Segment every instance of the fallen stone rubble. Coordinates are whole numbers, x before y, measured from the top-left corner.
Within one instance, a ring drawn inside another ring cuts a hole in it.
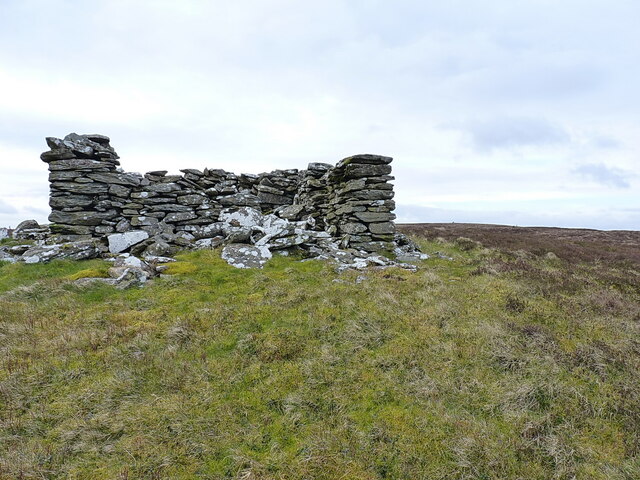
[[[313,223],[313,219],[291,221],[273,214],[264,215],[252,207],[235,207],[222,210],[219,221],[176,233],[163,232],[153,236],[143,229],[108,235],[105,242],[98,239],[70,241],[32,220],[22,222],[11,234],[12,240],[31,240],[33,243],[10,246],[0,246],[0,261],[32,263],[42,263],[57,259],[80,260],[98,258],[104,258],[114,262],[109,278],[95,279],[81,279],[76,283],[85,284],[95,281],[120,286],[140,285],[163,271],[162,264],[173,261],[172,257],[181,249],[211,249],[221,247],[221,257],[235,268],[261,268],[274,255],[298,255],[304,260],[317,259],[333,262],[339,272],[349,269],[364,269],[368,267],[398,267],[416,270],[415,262],[428,258],[426,254],[421,253],[415,244],[402,234],[395,234],[394,261],[383,254],[368,252],[354,248],[343,248],[338,241],[327,232],[309,229],[309,223]]]

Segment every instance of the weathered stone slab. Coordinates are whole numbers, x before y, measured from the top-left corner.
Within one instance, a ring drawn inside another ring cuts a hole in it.
[[[152,184],[147,187],[148,192],[161,193],[167,193],[174,192],[182,190],[180,186],[175,183],[170,182],[168,183],[162,183]]]
[[[278,205],[292,204],[294,200],[290,197],[284,196],[266,192],[259,191],[257,195],[261,203],[271,204]]]
[[[272,254],[266,246],[253,246],[242,244],[229,244],[224,247],[221,256],[229,265],[238,268],[262,268],[267,261],[272,258]]]
[[[93,195],[104,194],[109,191],[109,187],[107,184],[99,183],[88,183],[66,182],[56,182],[52,184],[52,188],[57,190],[69,192],[82,195]]]
[[[255,209],[248,207],[241,207],[237,209],[226,209],[221,212],[219,217],[220,221],[236,227],[249,227],[261,225],[262,221],[262,216],[260,212]]]
[[[89,226],[94,225],[99,225],[104,220],[114,219],[118,213],[114,210],[105,212],[87,211],[69,212],[53,211],[49,217],[49,221],[55,223],[73,225],[84,225]]]
[[[86,207],[92,205],[94,201],[93,197],[88,196],[84,195],[69,195],[67,196],[51,196],[49,201],[49,205],[54,209],[58,209],[70,207]]]
[[[191,212],[177,212],[169,213],[164,219],[165,223],[170,223],[183,222],[188,220],[192,220],[197,218],[197,216],[194,212],[190,211]]]
[[[93,232],[95,227],[90,226],[76,225],[55,224],[51,224],[50,227],[51,231],[55,234],[68,235],[89,235]]]
[[[362,164],[383,165],[390,164],[394,158],[390,157],[370,154],[359,154],[352,156],[348,157],[340,161],[336,166],[338,168],[351,164]]]
[[[208,197],[200,194],[190,194],[192,195],[177,196],[177,202],[182,205],[192,206],[201,205],[207,201],[208,201]]]
[[[391,234],[395,232],[395,225],[391,222],[382,222],[380,223],[372,223],[368,225],[369,231],[374,234]]]
[[[362,233],[367,231],[367,226],[363,224],[359,223],[348,223],[346,224],[340,224],[339,229],[340,233],[347,234],[357,234]]]
[[[391,214],[387,212],[357,212],[353,215],[360,220],[366,223],[379,222],[388,222],[391,218]]]
[[[219,197],[216,199],[221,205],[226,206],[242,206],[253,207],[258,208],[260,204],[260,199],[255,195],[248,193],[243,192],[231,195]]]
[[[149,234],[145,231],[141,230],[136,230],[123,233],[112,234],[107,237],[110,253],[120,253],[125,251],[131,247],[149,238]]]
[[[357,164],[348,164],[345,168],[345,178],[354,178],[376,176],[389,174],[391,171],[391,165]]]
[[[61,244],[39,246],[33,247],[26,251],[22,256],[22,260],[26,263],[30,264],[47,262],[54,259],[82,260],[96,258],[101,252],[98,243],[94,240],[89,240],[80,242],[72,242]]]
[[[140,185],[141,181],[141,177],[137,175],[129,173],[91,173],[86,176],[95,181],[110,184],[122,185],[135,187]]]

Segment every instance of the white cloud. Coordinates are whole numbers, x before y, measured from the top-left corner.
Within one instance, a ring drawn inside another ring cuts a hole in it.
[[[608,166],[602,163],[591,163],[589,164],[581,165],[573,170],[574,173],[581,175],[603,185],[621,188],[629,188],[630,186],[629,179],[635,175],[618,168]]]

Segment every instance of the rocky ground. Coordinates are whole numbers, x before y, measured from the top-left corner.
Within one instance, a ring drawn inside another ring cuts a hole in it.
[[[333,262],[338,272],[347,269],[362,269],[370,266],[379,267],[399,267],[416,270],[415,262],[426,259],[428,255],[421,253],[416,244],[402,234],[397,234],[394,239],[394,251],[374,253],[342,245],[328,233],[311,229],[310,220],[290,221],[273,214],[263,214],[252,207],[226,208],[220,215],[220,221],[206,225],[194,226],[188,231],[160,234],[153,237],[145,230],[134,230],[107,235],[105,240],[95,239],[61,242],[59,237],[52,233],[48,225],[40,225],[34,220],[23,221],[15,230],[2,229],[2,234],[5,239],[5,245],[0,245],[0,260],[12,263],[19,262],[30,264],[45,263],[55,259],[82,260],[104,258],[115,263],[109,272],[110,278],[98,278],[94,281],[116,285],[122,288],[143,284],[149,279],[163,273],[164,264],[174,262],[173,255],[182,250],[175,245],[182,245],[183,249],[196,250],[222,248],[221,256],[228,263],[237,268],[262,268],[273,255],[293,255],[302,259],[318,259]]]

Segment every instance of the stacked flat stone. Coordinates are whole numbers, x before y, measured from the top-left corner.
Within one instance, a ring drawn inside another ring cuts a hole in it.
[[[303,171],[297,193],[293,203],[305,207],[300,212],[308,215],[314,219],[318,228],[324,229],[325,225],[325,218],[328,213],[329,204],[328,201],[329,196],[328,177],[327,173],[334,167],[330,164],[313,162],[308,165],[307,170]]]
[[[329,213],[324,217],[328,232],[333,236],[342,237],[342,245],[370,252],[392,250],[395,231],[394,221],[395,216],[392,212],[395,207],[393,185],[388,182],[395,178],[390,175],[392,158],[383,156],[364,154],[345,158],[327,173],[329,192]]]
[[[121,212],[114,204],[118,204],[116,192],[123,187],[122,175],[117,173],[118,155],[110,145],[110,139],[102,135],[79,135],[72,133],[61,139],[50,137],[46,139],[47,143],[51,150],[42,154],[41,159],[49,165],[50,197],[51,214],[48,219],[53,222],[52,231],[68,235],[73,239],[87,238],[105,235],[116,224]],[[140,178],[127,177],[126,183],[139,183]]]
[[[207,194],[204,188],[199,185],[198,181],[204,177],[204,173],[197,170],[188,169],[182,171],[185,175],[167,175],[167,171],[155,171],[147,172],[139,185],[130,191],[123,213],[123,219],[116,227],[116,231],[120,233],[135,229],[146,231],[151,235],[156,235],[162,233],[172,233],[176,230],[182,230],[185,225],[201,225],[216,221],[221,209],[221,205]]]
[[[297,192],[300,179],[300,172],[296,169],[290,169],[286,170],[276,170],[269,173],[264,173],[259,175],[254,188],[263,212],[269,212],[274,210],[278,207],[293,204],[295,196]]]

